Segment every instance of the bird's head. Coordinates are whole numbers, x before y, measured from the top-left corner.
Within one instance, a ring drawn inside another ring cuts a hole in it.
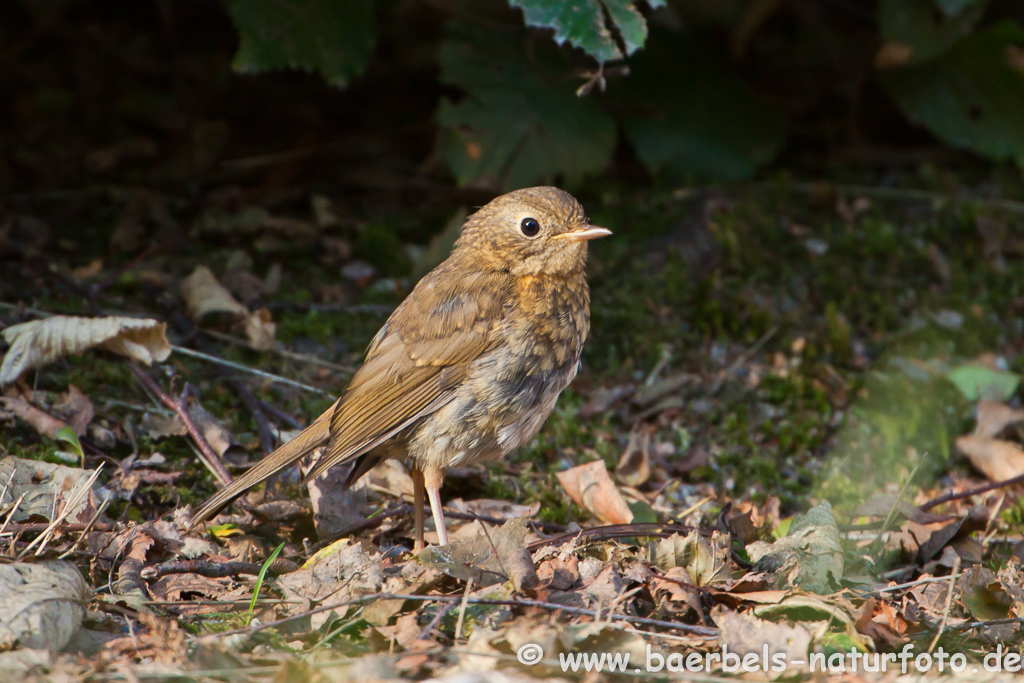
[[[578,201],[568,193],[553,187],[534,187],[514,191],[495,198],[469,217],[455,246],[455,252],[462,258],[470,258],[478,268],[509,271],[513,276],[561,275],[566,276],[582,272],[585,266],[588,240],[611,235],[611,230],[591,225]]]

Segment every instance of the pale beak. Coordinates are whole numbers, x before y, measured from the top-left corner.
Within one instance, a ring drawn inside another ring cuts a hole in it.
[[[612,231],[605,228],[591,225],[585,225],[572,231],[555,236],[553,239],[562,239],[570,241],[584,241],[601,238],[612,235]]]

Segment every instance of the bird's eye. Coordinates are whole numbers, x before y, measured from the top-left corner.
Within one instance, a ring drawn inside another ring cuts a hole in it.
[[[521,223],[520,228],[523,234],[528,237],[534,237],[540,233],[540,224],[535,218],[524,218]]]

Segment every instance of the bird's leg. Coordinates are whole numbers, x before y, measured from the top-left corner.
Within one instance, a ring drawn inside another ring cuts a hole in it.
[[[424,549],[424,476],[422,471],[417,467],[413,465],[412,473],[414,496],[414,546],[413,551],[418,552]]]
[[[439,492],[443,481],[443,472],[439,469],[429,467],[423,470],[422,474],[432,513],[434,522],[440,545],[448,545],[448,539]]]

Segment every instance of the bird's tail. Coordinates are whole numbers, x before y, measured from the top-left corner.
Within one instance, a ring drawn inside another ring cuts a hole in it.
[[[293,464],[312,450],[328,442],[331,418],[337,402],[292,440],[284,444],[263,459],[237,479],[233,481],[203,503],[193,516],[190,527],[194,528],[210,518],[242,494]]]

